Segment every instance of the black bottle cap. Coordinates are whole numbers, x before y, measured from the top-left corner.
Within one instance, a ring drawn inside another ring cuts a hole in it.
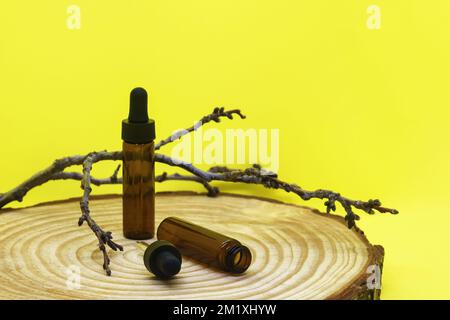
[[[144,263],[147,269],[158,277],[163,278],[169,278],[175,275],[180,271],[181,267],[182,260],[181,255],[178,249],[171,243],[167,241],[163,240],[159,240],[154,242],[147,247],[144,254]]]
[[[132,90],[130,94],[130,106],[128,118],[122,121],[122,139],[126,142],[134,144],[145,144],[155,140],[155,120],[149,119],[147,110],[148,104],[148,99],[146,90],[139,87]]]

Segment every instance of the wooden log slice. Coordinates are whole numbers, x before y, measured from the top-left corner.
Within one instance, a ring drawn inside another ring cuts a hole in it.
[[[0,211],[0,298],[15,299],[123,299],[375,299],[379,298],[379,290],[370,290],[366,284],[370,274],[367,270],[372,264],[382,267],[383,249],[379,246],[372,246],[360,231],[347,229],[342,217],[324,214],[310,208],[259,198],[226,194],[213,198],[193,193],[159,193],[156,198],[157,224],[166,216],[177,216],[236,238],[249,247],[253,256],[253,263],[245,274],[235,277],[184,257],[181,271],[176,278],[169,281],[159,280],[147,272],[142,261],[143,251],[134,241],[122,238],[122,208],[121,197],[116,195],[92,197],[90,202],[92,215],[103,229],[112,231],[116,241],[124,246],[124,252],[110,251],[112,276],[106,276],[102,268],[103,259],[95,237],[87,226],[78,227],[77,222],[80,215],[79,198],[47,203],[20,209],[5,209]],[[80,272],[80,289],[76,285],[73,276],[78,267]]]

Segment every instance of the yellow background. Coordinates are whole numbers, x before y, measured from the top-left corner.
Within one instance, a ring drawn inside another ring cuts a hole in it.
[[[360,226],[372,242],[382,244],[386,250],[382,299],[424,298],[450,298],[450,224],[448,196],[450,176],[450,128],[448,124],[450,96],[450,2],[445,0],[416,1],[410,0],[382,1],[229,0],[155,1],[30,0],[26,1],[2,1],[0,5],[0,191],[8,190],[59,157],[102,149],[115,150],[121,148],[120,123],[127,113],[129,90],[135,86],[144,86],[150,93],[150,113],[157,121],[157,136],[163,139],[175,129],[189,125],[216,106],[240,107],[249,119],[222,122],[217,128],[280,128],[280,177],[309,189],[328,188],[358,199],[380,198],[385,205],[400,209],[400,216],[361,214]],[[52,182],[29,193],[22,205],[80,195],[79,182]],[[257,187],[223,185],[223,190],[266,195],[289,201],[306,204],[294,196]],[[81,7],[81,30],[69,30],[66,25],[67,7],[72,4]],[[381,9],[381,30],[367,29],[367,6],[377,4]],[[202,189],[193,184],[167,182],[156,189]],[[116,165],[110,163],[96,166],[96,176],[108,176]],[[94,194],[120,192],[120,185],[94,188]],[[323,209],[320,201],[309,201],[308,205]],[[158,172],[175,170],[158,165]]]

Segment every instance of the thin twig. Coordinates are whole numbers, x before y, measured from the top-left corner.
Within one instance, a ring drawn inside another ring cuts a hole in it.
[[[24,196],[32,189],[45,183],[50,180],[55,173],[61,172],[71,166],[78,165],[82,165],[87,156],[88,155],[78,155],[74,156],[68,157],[55,160],[50,166],[43,170],[38,172],[28,179],[16,187],[0,196],[0,208],[13,201],[17,201],[21,202]],[[107,160],[122,160],[122,152],[109,152],[103,151],[96,161]]]
[[[232,182],[240,182],[254,184],[260,184],[267,188],[277,189],[281,189],[287,192],[292,192],[296,194],[301,198],[306,201],[314,198],[319,199],[328,199],[325,203],[328,213],[336,210],[336,202],[340,203],[346,212],[345,218],[350,229],[355,225],[355,220],[360,220],[359,216],[353,212],[352,207],[362,210],[369,214],[373,214],[375,212],[397,214],[398,210],[382,207],[379,199],[366,201],[354,200],[344,197],[333,191],[320,189],[313,191],[309,191],[302,188],[295,184],[290,184],[278,179],[277,175],[272,174],[268,174],[257,164],[252,167],[244,170],[234,169],[229,169],[225,167],[214,167],[209,170],[212,175],[211,180],[218,180]]]
[[[171,180],[178,181],[191,181],[200,183],[206,188],[208,192],[207,195],[211,197],[215,197],[219,194],[219,190],[218,188],[211,185],[206,181],[199,177],[194,175],[181,175],[177,173],[169,175],[165,172],[164,173],[160,175],[155,177],[156,182],[162,182]]]
[[[163,146],[174,141],[179,139],[183,136],[191,132],[195,131],[202,126],[212,121],[218,123],[223,116],[229,119],[233,119],[233,114],[237,114],[241,119],[245,119],[247,116],[243,115],[239,109],[236,109],[227,111],[222,107],[218,108],[217,106],[212,113],[203,117],[197,122],[192,126],[186,129],[179,130],[174,133],[170,136],[156,144],[155,146],[155,150],[159,150]]]
[[[107,184],[122,184],[122,178],[118,178],[118,173],[121,167],[119,164],[111,176],[107,178],[96,178],[92,176],[91,177],[91,184],[96,185],[94,186],[99,186]],[[83,179],[83,174],[82,174],[78,172],[58,172],[52,176],[50,180],[75,180],[82,181]]]
[[[178,167],[183,169],[193,174],[194,175],[199,177],[207,182],[212,180],[212,176],[211,173],[207,172],[196,167],[190,163],[161,154],[155,153],[154,157],[154,161],[157,162],[164,163],[168,165]]]
[[[24,196],[33,188],[43,184],[49,180],[54,173],[62,171],[66,168],[73,165],[81,165],[86,157],[77,155],[75,156],[69,157],[55,160],[49,167],[43,170],[38,172],[28,179],[16,187],[5,193],[0,196],[0,208],[13,201],[17,201],[21,202]]]
[[[108,246],[115,251],[119,250],[123,252],[123,247],[113,241],[112,233],[108,231],[104,231],[95,221],[90,215],[89,202],[89,196],[92,190],[91,185],[91,177],[90,173],[92,168],[93,163],[98,162],[100,158],[104,158],[104,153],[93,152],[87,156],[83,163],[83,177],[81,181],[81,186],[84,191],[83,196],[80,202],[80,207],[82,214],[78,222],[79,227],[85,222],[86,222],[98,239],[99,247],[103,255],[104,260],[103,264],[103,268],[109,277],[111,274],[111,270],[109,266],[110,262],[110,259],[107,252],[106,246]],[[113,177],[112,181],[117,178],[118,169],[117,168],[112,177]]]
[[[211,185],[206,181],[197,176],[193,175],[181,175],[176,173],[170,175],[165,172],[160,175],[155,176],[155,181],[161,183],[165,181],[189,181],[196,182],[201,184],[205,187],[208,192],[207,195],[212,197],[217,196],[219,192],[218,188]],[[122,184],[122,177],[115,177],[114,174],[110,177],[106,178],[96,178],[91,175],[91,184],[98,186],[112,184]],[[81,181],[83,178],[83,174],[76,172],[61,172],[54,175],[51,180],[74,180]]]

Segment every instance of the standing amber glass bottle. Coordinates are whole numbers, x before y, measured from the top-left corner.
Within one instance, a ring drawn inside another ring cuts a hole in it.
[[[184,255],[209,263],[229,272],[236,273],[242,273],[246,271],[250,265],[252,258],[250,250],[235,239],[175,217],[169,217],[162,221],[158,228],[157,234],[158,240],[165,240],[170,242],[178,248]]]
[[[123,233],[126,238],[140,240],[153,238],[155,231],[155,205],[154,182],[154,152],[155,124],[153,120],[148,118],[147,103],[147,92],[142,88],[134,88],[130,95],[130,109],[128,119],[122,120],[123,158]]]

